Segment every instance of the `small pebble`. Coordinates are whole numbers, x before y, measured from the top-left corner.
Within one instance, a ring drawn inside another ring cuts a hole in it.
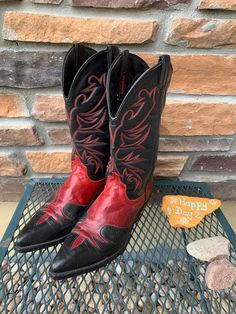
[[[101,303],[98,304],[99,313],[103,313],[105,309],[105,305]]]
[[[11,281],[8,281],[6,285],[7,290],[10,292],[11,292],[13,287],[12,288],[12,284]]]
[[[166,286],[164,285],[160,286],[162,287],[158,286],[159,287],[160,287],[159,291],[159,295],[162,296],[166,296],[167,290],[168,290]],[[157,289],[156,291],[158,291]]]
[[[204,266],[200,266],[199,269],[200,274],[204,275],[205,273],[205,267]]]
[[[229,309],[230,302],[226,302],[223,298],[221,301],[222,310],[223,308],[224,311],[222,312],[229,313],[230,313],[230,307]],[[236,306],[235,304],[234,308]]]
[[[43,302],[43,294],[41,290],[39,290],[35,297],[36,304],[37,303]]]
[[[71,300],[73,300],[73,292],[75,292],[74,288],[73,290],[71,290],[73,289],[69,290],[65,293],[64,298],[66,303],[70,303]]]
[[[73,314],[75,311],[76,306],[74,302],[73,302],[69,304],[68,306],[69,312],[70,310]]]
[[[117,264],[116,268],[116,272],[118,275],[122,275],[121,274],[123,271],[120,264]]]
[[[10,274],[8,273],[6,273],[3,277],[2,281],[4,282],[2,283],[7,283],[8,282],[10,278]]]
[[[165,306],[167,310],[171,309],[172,305],[171,306],[171,301],[168,299],[167,298],[165,305]]]
[[[100,298],[99,294],[95,293],[91,295],[88,294],[86,295],[86,299],[85,300],[89,307],[93,308],[94,309]]]
[[[108,283],[110,281],[111,277],[111,273],[107,271],[103,270],[100,272],[100,276],[101,280],[105,282],[106,283]],[[119,265],[118,265],[119,267],[121,266]]]
[[[8,265],[7,260],[4,259],[2,263],[1,268],[2,273],[6,273],[5,272],[7,269]]]
[[[167,266],[171,268],[174,267],[175,263],[174,260],[170,259],[169,261],[168,259]]]
[[[147,267],[144,265],[142,265],[141,268],[140,275],[144,277],[146,277],[148,272]]]
[[[155,277],[155,281],[160,284],[161,282],[162,284],[162,279],[160,273],[156,273],[154,279]]]
[[[101,294],[103,294],[106,290],[106,286],[103,284],[96,284],[95,287],[95,291]]]
[[[166,282],[169,278],[169,276],[170,272],[168,268],[163,268],[160,274],[161,278],[163,278]]]
[[[81,283],[79,287],[80,291],[81,292],[85,292],[87,289],[87,285],[84,281],[82,282]]]
[[[146,296],[142,296],[144,297],[140,297],[142,298],[138,300],[138,307],[141,309],[143,309],[144,304],[146,303],[146,298],[147,300]]]
[[[180,295],[176,288],[170,288],[172,289],[168,290],[168,294],[172,300],[176,300],[175,299],[178,301],[180,297]]]
[[[7,310],[11,313],[13,313],[13,312],[15,305],[14,300],[12,300],[7,306]]]
[[[18,270],[18,264],[12,263],[10,263],[11,273],[13,274],[17,272]]]
[[[186,302],[181,302],[178,307],[178,313],[185,314],[189,313],[188,312],[188,307],[189,307],[187,302],[185,301]]]
[[[153,292],[151,295],[151,299],[154,304],[157,302],[158,298],[158,297],[157,293]]]
[[[129,260],[125,265],[125,269],[127,273],[129,273],[133,271],[134,266],[134,262],[131,260]]]

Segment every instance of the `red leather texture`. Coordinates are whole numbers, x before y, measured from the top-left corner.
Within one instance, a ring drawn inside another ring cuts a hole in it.
[[[137,218],[140,210],[143,206],[148,198],[152,188],[152,180],[148,185],[145,193],[136,199],[135,200],[131,200],[127,197],[125,184],[121,180],[117,173],[114,173],[108,177],[104,190],[95,201],[88,210],[86,219],[79,222],[71,232],[76,233],[79,235],[71,245],[72,249],[75,248],[86,239],[94,246],[98,246],[96,239],[102,242],[106,242],[99,233],[103,226],[110,225],[118,227],[131,227]]]
[[[67,218],[63,210],[63,209],[66,204],[70,204],[89,205],[93,199],[96,194],[102,189],[105,183],[105,179],[97,181],[90,179],[88,175],[86,166],[81,162],[79,157],[75,153],[74,158],[72,165],[72,172],[69,178],[65,182],[57,191],[54,200],[48,204],[46,206],[43,210],[45,214],[38,220],[37,224],[43,223],[50,216],[59,223],[58,215],[65,219]]]

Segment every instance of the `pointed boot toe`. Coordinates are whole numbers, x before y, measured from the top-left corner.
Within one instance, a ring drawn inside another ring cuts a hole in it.
[[[44,219],[45,213],[42,211],[38,211],[28,223],[24,227],[20,232],[15,242],[15,249],[19,252],[27,252],[45,248],[49,246],[55,245],[61,242],[65,239],[66,234],[71,230],[73,226],[65,233],[61,233],[58,229],[55,222],[51,219],[42,223],[37,223]]]
[[[33,242],[31,241],[32,237],[32,232],[30,232],[27,230],[25,230],[23,229],[17,238],[15,242],[15,249],[18,251],[25,250],[23,249],[27,247]]]
[[[53,262],[50,268],[49,272],[51,277],[55,279],[60,279],[60,274],[62,274],[64,272],[68,271],[67,266],[68,266],[67,261],[67,257],[60,253],[59,252],[53,261]]]
[[[50,272],[51,277],[55,279],[63,279],[83,274],[97,269],[107,264],[119,255],[123,253],[130,238],[131,234],[131,228],[127,227],[128,228],[117,227],[109,225],[102,228],[94,221],[92,221],[85,227],[82,223],[78,223],[66,239],[54,260],[51,267]]]
[[[74,241],[75,237],[71,234],[72,235],[68,236],[52,263],[49,273],[52,278],[55,279],[63,279],[69,277],[78,275],[81,273],[80,270],[83,266],[87,264],[89,259],[89,254],[90,250],[88,246],[84,243],[75,250],[70,250],[71,245]],[[79,259],[76,257],[79,255]]]

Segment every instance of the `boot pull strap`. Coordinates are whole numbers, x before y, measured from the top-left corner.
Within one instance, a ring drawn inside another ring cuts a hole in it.
[[[161,111],[163,111],[165,105],[165,101],[167,90],[169,86],[173,70],[170,59],[170,56],[168,55],[167,55],[160,56],[159,61],[159,62],[161,65],[161,74],[158,89],[162,96],[163,97],[161,102],[162,106],[161,107]]]
[[[121,61],[121,69],[119,81],[119,93],[118,98],[122,100],[126,93],[127,87],[128,89],[129,79],[128,73],[129,65],[129,52],[130,51],[127,50],[123,51]]]
[[[83,45],[79,44],[75,44],[74,46],[75,58],[75,66],[77,71],[80,66],[80,62],[81,64],[80,60],[84,60],[85,54],[84,56],[85,52],[85,47]]]
[[[111,45],[110,44],[107,48],[108,52],[108,57],[107,55],[108,63],[108,69],[109,69],[111,65],[115,58],[119,55],[120,51],[118,47]]]
[[[162,90],[168,88],[167,83],[168,85],[168,80],[170,73],[171,71],[172,73],[172,67],[169,55],[161,55],[159,59],[159,64],[160,62],[162,67],[161,70],[161,75],[159,85],[159,90]]]

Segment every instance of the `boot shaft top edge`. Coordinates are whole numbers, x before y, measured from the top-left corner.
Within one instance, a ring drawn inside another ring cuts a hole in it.
[[[130,53],[127,56],[127,53],[123,52],[115,59],[108,72],[107,79],[106,89],[108,109],[111,121],[116,121],[121,113],[123,107],[125,107],[125,103],[131,101],[143,86],[156,86],[158,91],[157,96],[161,92],[166,93],[169,85],[173,70],[169,55],[164,55],[160,56],[159,61],[156,65],[151,68],[139,57],[135,55]],[[128,87],[122,97],[120,95],[118,91],[114,97],[114,84],[122,86],[122,72],[123,64],[127,64],[127,58],[133,58],[135,62],[139,63],[140,68],[134,76],[131,84],[128,84]],[[119,84],[116,84],[115,80],[120,80]],[[114,102],[118,103],[118,106],[116,103],[116,108],[114,108]],[[118,67],[119,63],[121,64],[120,68]],[[118,101],[117,100],[117,95],[119,97]]]

